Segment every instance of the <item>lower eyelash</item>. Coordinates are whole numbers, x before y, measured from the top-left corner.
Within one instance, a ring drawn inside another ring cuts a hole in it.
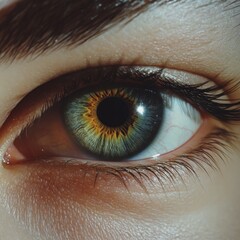
[[[129,186],[131,182],[135,181],[144,192],[148,193],[148,189],[147,185],[150,184],[156,187],[161,187],[163,191],[167,185],[171,184],[174,188],[177,180],[181,180],[184,185],[185,181],[182,176],[183,173],[189,176],[193,176],[200,181],[198,177],[197,169],[204,171],[207,175],[211,176],[208,171],[209,168],[221,172],[220,166],[220,162],[226,163],[228,159],[227,153],[229,153],[234,147],[234,143],[236,139],[236,135],[230,131],[223,128],[216,128],[215,130],[203,139],[197,149],[190,150],[188,153],[163,161],[155,160],[157,162],[148,165],[128,166],[108,166],[103,164],[89,163],[76,163],[75,159],[68,160],[64,165],[81,165],[85,175],[94,174],[93,186],[97,186],[99,179],[105,176],[111,176],[115,178],[130,192]],[[44,161],[55,163],[55,160],[52,159]],[[154,177],[158,181],[153,181]]]
[[[218,128],[210,134],[203,139],[198,148],[190,151],[190,152],[165,161],[156,163],[149,166],[124,167],[120,168],[107,168],[104,170],[107,174],[111,174],[116,177],[122,182],[124,186],[128,188],[128,181],[125,180],[129,177],[134,179],[146,193],[147,189],[144,183],[144,180],[152,184],[152,181],[148,174],[154,175],[158,181],[158,182],[162,188],[167,181],[174,186],[175,182],[178,176],[184,184],[184,180],[181,176],[182,171],[189,175],[195,176],[198,180],[198,175],[196,169],[199,168],[205,172],[208,176],[207,166],[216,171],[220,171],[219,163],[216,158],[220,159],[224,164],[227,160],[227,154],[233,147],[236,136],[235,134],[225,129]]]

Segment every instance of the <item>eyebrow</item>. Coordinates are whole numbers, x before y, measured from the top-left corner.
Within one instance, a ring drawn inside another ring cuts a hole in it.
[[[118,23],[122,22],[127,23],[140,14],[148,9],[149,6],[157,4],[157,6],[186,1],[187,0],[90,0],[20,0],[5,14],[0,18],[0,60],[6,60],[7,61],[25,57],[32,54],[41,54],[50,49],[53,50],[63,46],[68,47],[73,47],[99,35]],[[220,0],[224,2],[229,0]]]
[[[161,1],[155,0],[148,1],[130,0],[44,0],[23,0],[14,5],[16,6],[0,18],[0,59],[10,58],[12,59],[24,57],[31,54],[40,54],[50,49],[55,49],[64,46],[68,47],[83,43],[88,40],[100,34],[116,24],[123,21],[129,21],[142,12],[150,5]],[[162,3],[172,2],[170,0],[161,0]]]

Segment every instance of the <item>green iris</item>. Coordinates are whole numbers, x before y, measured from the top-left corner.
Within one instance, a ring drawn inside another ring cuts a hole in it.
[[[65,124],[71,135],[83,150],[92,155],[102,160],[124,160],[144,150],[152,141],[158,132],[163,118],[163,101],[158,91],[148,89],[127,87],[115,87],[113,88],[108,88],[75,94],[64,103],[63,114]]]

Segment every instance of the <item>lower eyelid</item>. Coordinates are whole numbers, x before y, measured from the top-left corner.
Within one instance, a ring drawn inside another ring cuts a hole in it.
[[[20,180],[10,189],[17,189],[13,195],[16,193],[20,194],[23,202],[27,205],[32,205],[32,198],[37,203],[43,206],[54,207],[59,200],[60,205],[64,202],[77,202],[82,207],[91,207],[93,211],[107,212],[111,213],[114,208],[124,212],[131,212],[138,215],[140,207],[142,213],[146,215],[157,213],[149,212],[147,207],[141,208],[150,201],[152,209],[158,209],[160,200],[162,205],[161,211],[167,211],[168,207],[175,208],[177,213],[179,204],[184,204],[184,199],[189,197],[188,191],[194,198],[194,191],[198,191],[198,187],[201,188],[201,184],[196,185],[196,181],[191,181],[191,177],[189,171],[183,167],[179,174],[174,174],[174,179],[169,178],[169,169],[165,169],[161,176],[161,184],[152,171],[152,175],[148,172],[149,181],[143,171],[141,178],[135,171],[136,178],[125,172],[119,175],[111,168],[102,166],[89,166],[84,164],[80,165],[70,164],[54,161],[34,162],[22,165],[17,165],[10,168],[9,175],[14,174],[14,178]],[[197,176],[201,179],[201,183],[206,180],[204,171],[199,166],[199,169],[196,168]],[[141,181],[139,183],[136,177],[140,177]],[[183,192],[180,202],[179,194]],[[31,196],[29,199],[24,196]],[[124,177],[120,180],[119,176]],[[208,171],[208,174],[213,174]],[[217,161],[221,159],[214,159]],[[165,196],[171,196],[170,198]]]
[[[91,212],[97,212],[107,214],[112,214],[117,211],[124,215],[130,213],[136,216],[142,215],[152,217],[156,216],[156,211],[153,212],[148,209],[159,209],[159,201],[161,201],[161,214],[168,212],[169,207],[178,211],[179,203],[179,192],[176,192],[176,188],[169,184],[164,190],[171,194],[171,200],[166,201],[166,192],[159,190],[159,186],[154,188],[146,195],[141,187],[135,184],[133,179],[128,181],[133,183],[128,189],[116,178],[111,175],[105,175],[99,176],[98,183],[94,185],[94,178],[92,178],[91,173],[85,175],[82,170],[73,166],[72,168],[56,165],[32,164],[34,165],[24,166],[21,170],[17,169],[14,170],[15,179],[22,173],[25,177],[19,177],[19,181],[11,187],[11,191],[8,196],[15,196],[9,202],[12,208],[18,209],[24,214],[25,209],[36,207],[40,214],[47,213],[45,209],[57,209],[61,208],[66,204],[68,205],[77,204],[79,208],[87,209]],[[186,190],[183,184],[179,184],[178,188],[185,192]],[[21,205],[17,204],[17,199],[21,200]],[[188,195],[183,194],[183,198],[188,198]],[[78,221],[82,221],[80,215]]]

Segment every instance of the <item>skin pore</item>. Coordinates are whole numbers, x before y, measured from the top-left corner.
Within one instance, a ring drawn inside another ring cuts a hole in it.
[[[99,8],[106,7],[101,16],[95,11],[96,20],[86,21],[87,28],[74,38],[70,27],[56,29],[55,24],[42,27],[37,25],[38,21],[29,22],[28,26],[11,24],[6,19],[13,9],[11,5],[2,10],[0,28],[0,124],[0,157],[4,157],[4,146],[12,141],[28,119],[27,111],[31,113],[39,111],[32,106],[40,104],[29,100],[28,108],[20,111],[17,118],[7,118],[25,96],[36,88],[63,74],[91,67],[119,65],[150,66],[172,69],[194,74],[197,83],[200,78],[208,79],[218,85],[231,81],[236,85],[240,78],[240,36],[239,32],[240,16],[239,1],[202,0],[196,1],[187,0],[185,1],[158,1],[146,4],[141,1],[131,1],[131,4],[124,6],[124,1],[100,1]],[[196,168],[197,177],[183,172],[177,175],[173,183],[166,178],[163,186],[156,184],[157,180],[153,178],[153,184],[146,183],[147,193],[133,179],[129,180],[129,190],[120,181],[107,175],[102,175],[96,185],[92,183],[91,169],[85,177],[83,167],[58,163],[50,164],[42,161],[22,164],[7,168],[0,166],[0,240],[11,239],[27,240],[32,239],[162,239],[217,239],[221,240],[230,239],[237,240],[240,236],[240,212],[239,207],[240,195],[239,186],[240,180],[239,141],[239,121],[232,124],[226,124],[228,129],[235,133],[234,143],[230,144],[230,150],[224,149],[224,162],[219,155],[212,153],[219,169],[214,169],[209,166],[204,166],[205,171],[199,167]],[[202,136],[198,132],[193,140],[188,142],[188,148],[197,148]],[[239,99],[240,88],[228,95],[229,100]],[[44,13],[44,7],[39,4],[43,11],[38,15],[26,8],[26,15],[39,17]],[[45,24],[58,22],[58,18],[52,19],[46,17]],[[32,1],[22,1],[22,11]],[[81,19],[71,13],[76,19],[69,22],[70,26]],[[62,30],[68,30],[67,38],[62,34]],[[87,3],[88,7],[94,7],[95,3]],[[46,41],[45,37],[51,35],[50,41]],[[69,11],[75,10],[69,3]],[[109,12],[107,21],[103,16]],[[208,127],[205,131],[211,132],[212,128]],[[62,10],[59,3],[59,17]],[[212,121],[211,125],[217,125],[216,121]],[[44,34],[43,30],[53,34]],[[29,38],[32,32],[34,39]],[[90,38],[86,35],[91,31]],[[79,3],[84,1],[69,1]],[[110,23],[111,15],[114,20]],[[49,0],[49,4],[56,2]],[[14,27],[19,29],[13,31]]]

